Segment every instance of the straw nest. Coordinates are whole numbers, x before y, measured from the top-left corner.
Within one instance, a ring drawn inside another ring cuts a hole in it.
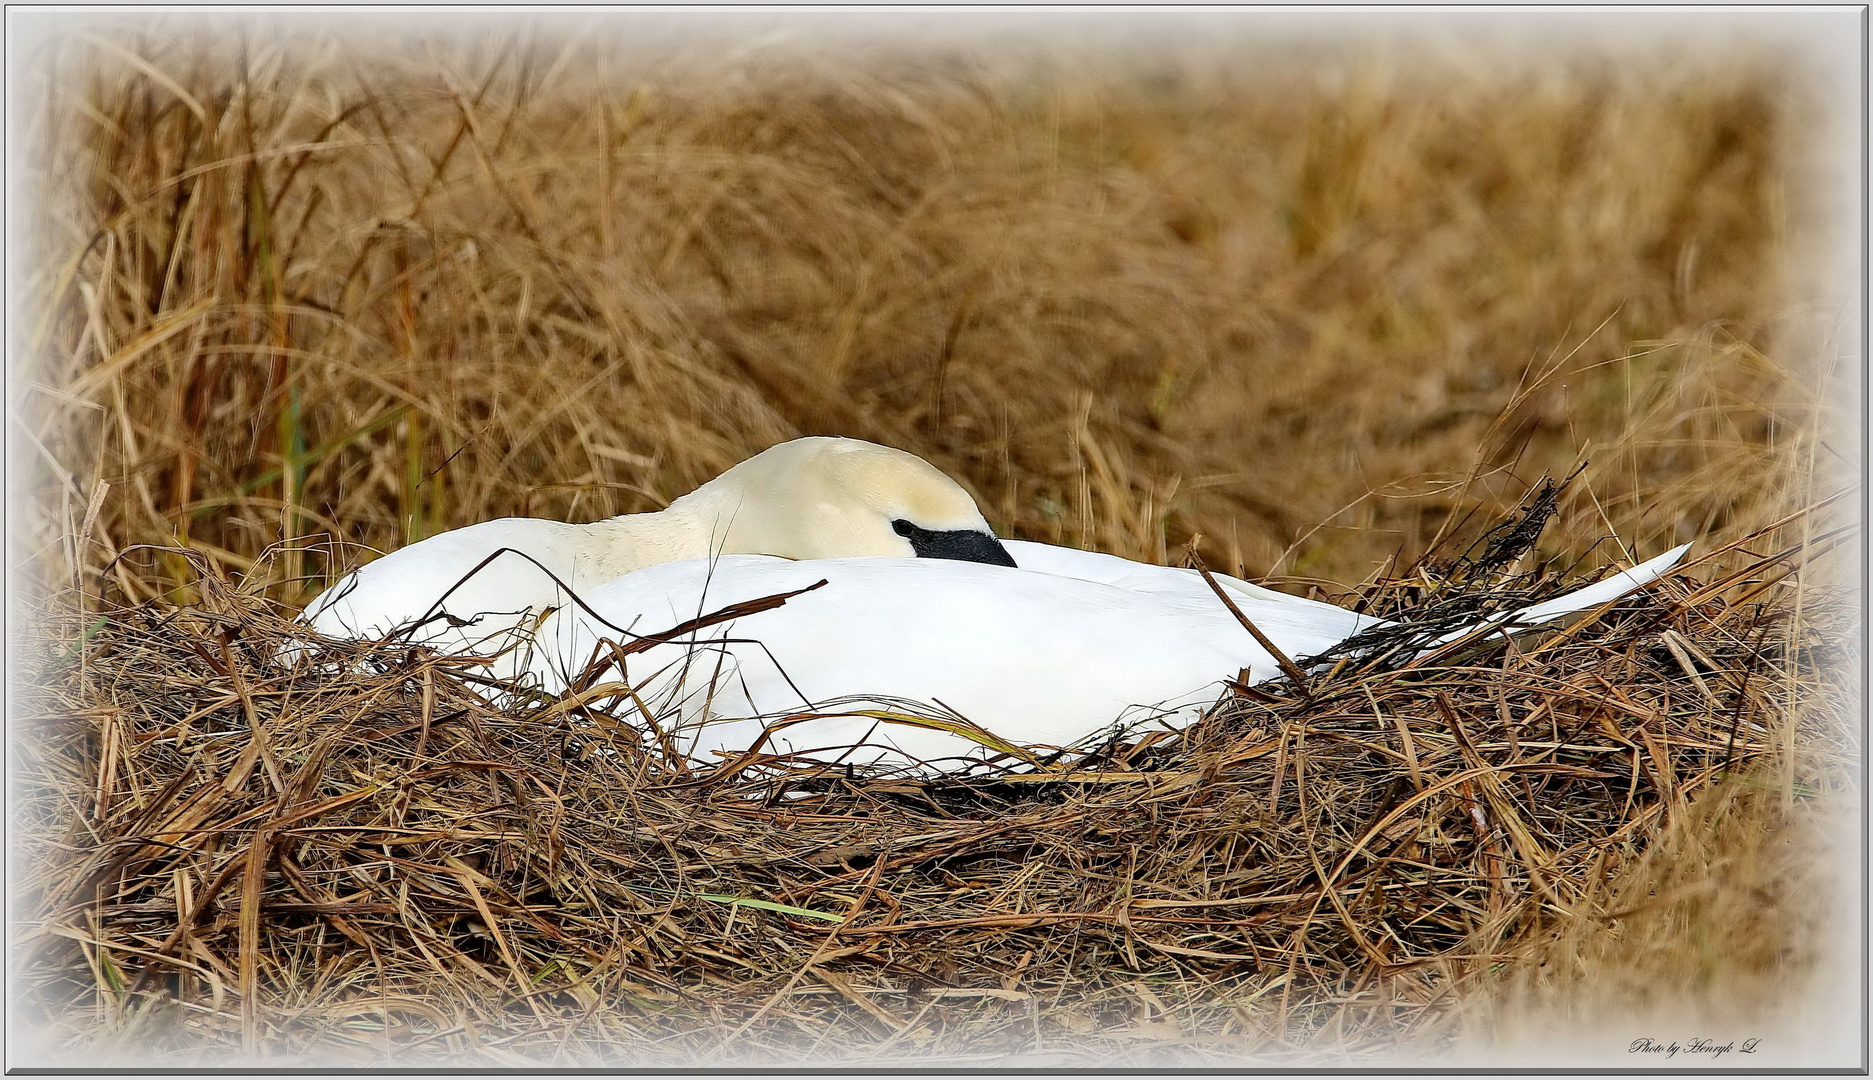
[[[1741,541],[1564,629],[1453,646],[1406,661],[1400,637],[1360,641],[1308,680],[1242,688],[1196,726],[999,778],[919,781],[760,758],[700,766],[667,761],[626,727],[559,702],[496,710],[467,687],[473,663],[412,648],[374,652],[382,671],[280,666],[272,657],[305,631],[242,585],[204,568],[199,606],[128,605],[49,615],[36,700],[17,746],[28,778],[16,812],[29,835],[23,905],[34,926],[17,969],[31,1005],[53,1018],[143,1014],[141,1053],[169,1044],[353,1059],[472,1054],[491,1062],[797,1060],[793,1056],[1116,1063],[1151,1050],[1196,1059],[1360,1042],[1402,1029],[1435,1039],[1452,982],[1514,958],[1516,947],[1560,920],[1607,917],[1606,886],[1694,796],[1770,758],[1791,734],[1787,669],[1824,663],[1826,613],[1812,604],[1792,637],[1783,589],[1796,553],[1751,554]],[[1552,594],[1565,576],[1524,558],[1539,505],[1463,557],[1368,586],[1357,602],[1415,625]]]
[[[490,25],[417,44],[348,19],[328,30],[182,22],[83,28],[35,54],[42,99],[24,119],[28,222],[15,566],[41,617],[12,620],[13,984],[64,1054],[198,1062],[209,1048],[285,1059],[676,1064],[811,1059],[1133,1064],[1171,1059],[1287,1060],[1440,1038],[1488,979],[1542,967],[1533,945],[1566,933],[1591,937],[1597,991],[1615,954],[1635,981],[1695,983],[1709,954],[1748,960],[1780,947],[1789,904],[1755,894],[1670,925],[1639,924],[1695,887],[1795,889],[1767,812],[1727,839],[1701,830],[1703,797],[1772,786],[1777,809],[1838,774],[1849,699],[1826,651],[1842,618],[1773,558],[1832,525],[1794,514],[1855,482],[1824,437],[1856,399],[1799,273],[1803,238],[1842,235],[1800,165],[1819,136],[1805,84],[1776,57],[1648,50],[1634,63],[1544,47],[1526,64],[1492,48],[1311,46],[1244,27],[1132,60],[1078,49],[908,55],[654,42],[604,26],[533,36]],[[1608,531],[1649,554],[1694,538],[1704,562],[1578,626],[1399,666],[1379,640],[1309,686],[1263,685],[1188,732],[1021,779],[936,785],[758,765],[683,770],[571,709],[491,710],[460,661],[386,651],[380,675],[276,667],[294,609],[349,562],[299,547],[322,535],[387,550],[462,524],[521,513],[574,521],[653,509],[776,440],[835,432],[906,448],[959,478],[1000,533],[1166,562],[1200,533],[1207,562],[1302,589],[1399,563],[1345,602],[1451,618],[1554,587],[1529,558],[1419,563],[1464,517],[1508,514],[1532,477],[1593,461],[1562,500],[1543,553],[1588,557]]]

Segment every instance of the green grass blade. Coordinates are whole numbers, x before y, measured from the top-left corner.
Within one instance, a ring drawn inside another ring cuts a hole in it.
[[[108,624],[109,620],[108,616],[98,616],[81,634],[79,639],[68,645],[60,657],[60,663],[67,661],[76,656],[80,649]]]
[[[411,406],[403,405],[392,409],[362,426],[307,452],[294,456],[288,464],[292,467],[302,469],[318,462],[356,441],[397,421]],[[263,473],[241,484],[237,494],[203,501],[190,511],[192,517],[199,517],[208,512],[231,504],[243,497],[279,480],[286,465]]]
[[[746,906],[783,914],[832,922],[842,922],[844,916],[816,910],[785,905],[770,901],[710,893],[695,893],[700,899],[736,906]],[[646,886],[632,885],[632,890],[674,897],[680,895],[674,891]]]
[[[832,922],[842,922],[845,916],[816,910],[800,908],[757,899],[730,896],[718,894],[698,893],[699,897],[706,900],[738,906],[752,907],[784,914],[817,919]]]

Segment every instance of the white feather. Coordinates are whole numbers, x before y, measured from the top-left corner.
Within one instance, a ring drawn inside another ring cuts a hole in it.
[[[772,608],[688,633],[625,658],[601,676],[638,690],[618,715],[632,719],[647,710],[674,734],[677,750],[706,760],[756,747],[809,759],[946,769],[994,755],[993,740],[880,719],[874,712],[951,714],[1010,744],[1045,749],[1080,745],[1146,722],[1179,728],[1199,718],[1243,668],[1250,683],[1279,676],[1279,666],[1194,573],[1015,541],[1009,545],[1021,568],[924,559],[832,559],[799,561],[737,555],[653,566],[605,584],[543,624],[529,670],[547,693],[561,693],[608,641],[627,643],[740,603],[825,584]],[[1380,621],[1332,605],[1269,593],[1229,579],[1236,606],[1292,660],[1315,656]],[[1494,622],[1543,621],[1599,605],[1659,578],[1684,554],[1681,547],[1632,570]]]

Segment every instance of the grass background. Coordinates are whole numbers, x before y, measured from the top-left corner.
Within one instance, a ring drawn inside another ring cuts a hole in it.
[[[502,29],[365,41],[302,25],[251,23],[244,32],[163,23],[59,39],[36,63],[40,102],[23,116],[26,189],[35,206],[21,301],[12,561],[29,593],[80,587],[130,601],[195,602],[190,549],[290,608],[362,557],[475,521],[514,513],[581,520],[654,509],[758,449],[803,434],[847,434],[918,452],[966,484],[998,533],[1172,562],[1193,539],[1209,564],[1327,597],[1495,521],[1542,475],[1586,466],[1540,550],[1590,567],[1745,536],[1853,482],[1851,451],[1826,437],[1846,411],[1837,312],[1810,303],[1815,246],[1833,227],[1813,167],[1821,104],[1782,54],[1679,51],[1639,65],[1567,49],[1524,58],[1238,38],[1191,48],[845,48]],[[1804,922],[1759,898],[1803,859],[1769,853],[1781,811],[1710,808],[1632,879],[1639,896],[1685,894],[1621,936],[1565,934],[1513,989],[1515,1000],[1632,1002],[1672,969],[1710,1002],[1745,1000],[1795,978],[1792,947],[1712,948],[1710,940],[1780,942]],[[1769,539],[1785,545],[1836,521],[1807,518]]]

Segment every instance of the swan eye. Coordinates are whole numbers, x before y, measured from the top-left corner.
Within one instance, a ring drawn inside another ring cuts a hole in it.
[[[1012,567],[1017,565],[1007,551],[993,535],[973,530],[959,530],[943,531],[922,529],[903,518],[892,521],[893,531],[909,540],[917,557],[973,562]]]

